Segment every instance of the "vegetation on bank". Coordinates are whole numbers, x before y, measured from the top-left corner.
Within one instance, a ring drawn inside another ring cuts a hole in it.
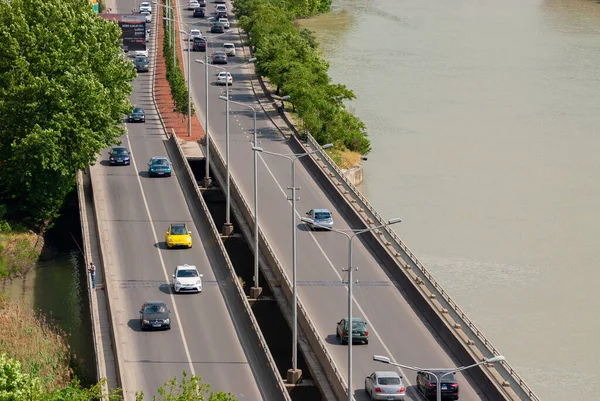
[[[0,399],[18,401],[87,401],[101,398],[101,385],[97,384],[88,388],[82,387],[70,367],[70,351],[65,334],[60,328],[32,310],[27,304],[11,300],[6,297],[0,297]],[[189,376],[184,372],[180,381],[176,378],[170,380],[157,390],[156,400],[171,401],[235,401],[234,397],[228,393],[211,391],[209,384],[203,383],[201,377]],[[110,400],[123,400],[120,389],[111,391]],[[145,399],[143,393],[138,393],[136,400],[141,401]]]
[[[26,0],[0,1],[0,205],[6,206],[7,220],[20,222],[27,227],[41,229],[56,217],[67,195],[75,185],[77,171],[85,169],[105,147],[117,143],[123,133],[122,118],[132,110],[127,97],[132,91],[131,82],[136,74],[132,63],[122,57],[120,31],[116,23],[98,18],[86,1],[72,0],[48,0],[41,2]]]
[[[172,29],[169,25],[174,23],[172,21],[162,20],[164,33],[163,40],[163,54],[166,65],[166,76],[169,83],[173,100],[178,113],[188,115],[188,106],[189,96],[185,79],[183,75],[183,71],[179,68],[179,59],[176,52],[174,56],[173,46],[175,46],[177,39],[177,35],[172,39],[173,33]],[[173,10],[166,7],[162,7],[165,11],[166,18],[174,19]],[[173,59],[175,56],[175,64]],[[193,106],[192,111],[193,114]]]
[[[237,0],[234,4],[236,14],[239,18],[241,27],[247,32],[249,45],[253,47],[257,60],[256,69],[257,73],[268,78],[277,87],[277,93],[289,96],[294,109],[304,126],[320,144],[333,143],[339,151],[349,150],[364,155],[370,152],[371,148],[364,123],[347,109],[345,102],[355,98],[355,94],[344,85],[332,83],[328,74],[329,64],[319,55],[317,43],[310,30],[296,27],[295,19],[329,11],[331,0]]]
[[[6,205],[0,205],[0,280],[18,275],[27,272],[30,268],[34,267],[39,255],[38,241],[40,241],[41,237],[27,230],[20,231],[12,228],[8,222],[4,220],[6,209]]]

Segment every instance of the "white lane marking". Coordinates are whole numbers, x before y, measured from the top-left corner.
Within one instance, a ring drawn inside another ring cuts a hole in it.
[[[357,308],[364,317],[370,329],[377,338],[392,361],[397,363],[392,353],[382,339],[375,327],[367,316],[363,309],[353,295],[353,301]],[[311,230],[309,234],[327,261],[327,262],[341,282],[343,279],[326,253],[316,239],[313,232]],[[412,385],[411,384],[401,367],[397,367],[407,385],[405,386],[410,393],[418,399],[420,399],[414,387],[407,388]],[[287,198],[287,194],[279,183],[271,170],[260,154],[260,158],[263,162],[269,173],[281,191]],[[296,210],[295,212],[297,217],[301,219],[301,214]],[[291,208],[291,202],[289,199],[288,202]],[[349,291],[348,286],[345,286],[346,290]],[[318,333],[320,337],[323,338],[322,334]],[[356,388],[360,389],[361,387]]]
[[[182,325],[182,321],[180,318],[174,296],[170,293],[171,304],[179,326],[179,331],[190,370],[190,375],[195,375],[195,372],[191,356]],[[150,222],[155,243],[158,244],[158,238],[151,215],[139,173],[137,175],[137,179],[141,192],[143,201],[148,218]],[[170,282],[163,258],[159,247],[156,247],[166,282]],[[139,172],[135,159],[133,149],[127,132],[126,137],[131,156],[131,160],[135,170]]]

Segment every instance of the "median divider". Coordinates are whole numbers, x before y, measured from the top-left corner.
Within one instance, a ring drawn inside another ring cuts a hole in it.
[[[209,227],[211,238],[203,237],[204,242],[210,241],[218,247],[218,251],[214,253],[218,260],[211,260],[211,265],[219,282],[226,282],[226,285],[219,285],[223,295],[231,317],[252,369],[264,399],[269,400],[292,400],[279,373],[275,362],[235,271],[221,238],[220,233],[215,224],[191,169],[176,135],[173,132],[166,144],[166,148],[177,170],[181,174],[178,178],[189,206],[194,218],[198,217],[203,220],[196,227]]]
[[[311,372],[325,400],[341,400],[347,398],[346,392],[347,384],[334,360],[328,351],[322,335],[318,331],[300,297],[298,299],[299,345]],[[259,228],[259,244],[262,270],[287,320],[291,324],[292,285],[282,266],[261,230]],[[254,216],[248,204],[243,197],[234,177],[230,177],[232,203],[232,210],[245,237],[250,241],[253,237],[249,225],[254,225]],[[219,183],[223,183],[226,172],[225,163],[219,151],[211,140],[211,163],[213,175]],[[288,305],[290,313],[285,313],[283,302]],[[278,294],[283,294],[284,300],[278,299]],[[265,266],[272,268],[272,273]]]

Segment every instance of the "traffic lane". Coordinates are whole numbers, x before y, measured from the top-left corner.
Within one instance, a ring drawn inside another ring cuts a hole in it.
[[[159,367],[149,368],[143,365],[149,362],[160,360],[164,346],[164,335],[173,339],[178,329],[175,322],[172,331],[167,334],[152,337],[139,332],[139,309],[144,301],[150,299],[161,299],[168,301],[158,288],[164,280],[155,254],[136,251],[146,247],[152,240],[150,223],[143,209],[136,206],[142,204],[143,200],[137,184],[137,175],[132,167],[111,167],[100,164],[93,167],[96,187],[101,183],[107,212],[105,220],[98,223],[110,242],[109,251],[112,263],[107,269],[112,281],[111,292],[111,309],[116,321],[116,336],[121,345],[122,359],[125,365],[121,369],[125,377],[125,383],[128,394],[133,394],[137,391],[143,391],[147,394],[153,394],[160,384],[180,373],[188,366],[182,348],[176,345],[171,348],[170,358],[163,361],[175,361]],[[133,174],[124,174],[125,170],[133,170]],[[120,170],[118,175],[111,174],[113,170]]]
[[[204,243],[208,237],[200,238],[200,232],[210,235],[206,228],[200,230],[195,226],[182,191],[176,174],[169,178],[144,178],[142,181],[152,215],[156,232],[163,235],[170,223],[185,222],[192,232],[194,246],[190,249],[168,250],[164,241],[164,236],[159,238],[158,245],[168,271],[171,275],[176,266],[186,263],[195,265],[203,276],[204,291],[200,294],[179,294],[175,295],[182,326],[186,333],[193,333],[195,342],[187,335],[188,345],[197,374],[199,375],[215,389],[231,392],[237,395],[252,395],[253,399],[260,399],[260,394],[251,369],[244,352],[209,261]],[[145,156],[149,156],[155,149],[148,149]]]

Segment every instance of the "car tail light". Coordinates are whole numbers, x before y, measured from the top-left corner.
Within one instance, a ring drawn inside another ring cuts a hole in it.
[[[368,331],[365,331],[364,334],[366,336],[370,335],[369,334]]]
[[[405,393],[406,389],[403,387],[402,387],[396,392],[399,393]]]
[[[382,391],[380,387],[377,387],[373,390],[377,393],[381,393]]]
[[[436,384],[431,382],[428,383],[428,384],[430,388],[432,388],[436,387]]]
[[[458,383],[452,383],[450,386],[453,388],[458,388]]]

